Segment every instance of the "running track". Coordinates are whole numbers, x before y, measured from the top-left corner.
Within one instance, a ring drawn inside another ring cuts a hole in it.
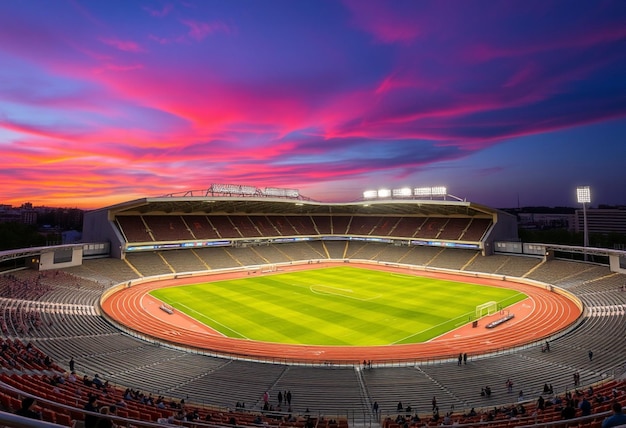
[[[364,267],[406,274],[413,273],[417,276],[423,276],[517,289],[530,297],[515,305],[510,311],[516,315],[513,319],[493,329],[483,328],[490,319],[483,319],[477,329],[468,325],[426,343],[402,345],[364,347],[338,346],[327,347],[319,346],[276,344],[224,337],[211,329],[177,312],[172,316],[159,309],[159,303],[146,293],[155,288],[204,282],[240,277],[249,274],[242,272],[153,282],[135,285],[116,292],[102,302],[102,310],[116,322],[139,333],[163,341],[214,354],[263,360],[319,363],[324,362],[357,364],[364,359],[380,363],[455,358],[461,351],[472,355],[483,354],[539,341],[569,326],[579,318],[581,310],[575,302],[564,296],[546,289],[513,282],[420,271],[410,271],[400,268],[368,265]],[[331,264],[289,266],[283,270],[297,270],[326,267]],[[495,320],[503,315],[499,314],[490,318]]]

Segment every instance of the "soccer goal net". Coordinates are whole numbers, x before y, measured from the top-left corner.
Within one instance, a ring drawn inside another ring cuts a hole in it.
[[[478,319],[486,315],[491,315],[497,313],[498,309],[498,307],[497,302],[493,301],[490,301],[476,306],[476,319]]]
[[[263,273],[272,272],[276,272],[277,270],[277,265],[273,264],[267,264],[269,265],[264,265],[262,271]]]

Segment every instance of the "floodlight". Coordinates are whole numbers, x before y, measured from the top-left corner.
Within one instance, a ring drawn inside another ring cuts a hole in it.
[[[432,193],[432,195],[440,196],[444,196],[447,194],[447,190],[446,187],[442,186],[438,186],[436,187],[432,187],[431,191]]]
[[[268,196],[276,196],[281,197],[285,196],[285,189],[275,188],[266,187],[264,190],[264,194]]]
[[[407,187],[408,188],[393,189],[392,191],[392,195],[395,197],[407,197],[412,195],[412,191],[411,189]]]
[[[229,185],[219,184],[214,184],[216,183],[212,184],[212,189],[214,192],[221,193],[229,193],[228,186],[229,188]]]
[[[590,203],[591,201],[591,197],[590,190],[589,186],[583,186],[577,188],[577,199],[578,203]]]
[[[299,195],[299,190],[295,189],[285,189],[285,195],[288,197],[294,198],[298,198],[300,194]]]
[[[248,186],[243,186],[231,184],[213,184],[212,187],[213,192],[220,193],[233,194],[255,194],[255,188]],[[253,189],[250,193],[249,189]]]
[[[369,199],[376,198],[378,194],[379,193],[375,190],[368,190],[363,192],[363,198],[365,199]]]
[[[240,189],[241,193],[245,195],[252,195],[256,194],[257,191],[256,187],[252,186],[241,186]]]
[[[422,187],[420,188],[414,188],[413,191],[414,196],[431,196],[432,192],[430,187]]]
[[[377,194],[379,198],[387,198],[391,196],[391,191],[388,189],[379,189]]]

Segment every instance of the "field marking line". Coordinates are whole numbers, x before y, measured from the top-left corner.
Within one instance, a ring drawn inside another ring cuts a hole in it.
[[[251,340],[249,338],[235,330],[206,315],[201,313],[190,307],[182,303],[178,302],[174,302],[171,304],[175,304],[177,305],[185,308],[188,310],[197,314],[201,317],[211,321],[236,334],[247,340]],[[216,332],[220,334],[225,337],[229,337],[228,336],[216,330]]]
[[[395,273],[390,273],[390,276],[394,277],[398,277],[411,279],[415,279],[416,277],[416,275],[412,275]],[[418,277],[421,278],[425,278],[423,277]]]
[[[476,313],[474,312],[469,312],[456,317],[450,319],[439,324],[435,325],[423,330],[407,336],[391,343],[393,345],[410,338],[423,333],[440,326],[450,322],[462,319]],[[525,293],[519,292],[514,295],[506,298],[500,301],[497,301],[498,304],[519,295],[524,295]],[[449,333],[449,331],[447,331],[438,336],[429,339],[424,342],[428,342],[442,335]],[[455,328],[461,325],[468,324],[464,321],[463,323],[455,324]]]
[[[332,290],[339,290],[345,292],[354,293],[353,289],[344,289],[330,286],[322,284],[314,284],[309,286],[309,290],[314,294],[332,296],[343,297],[359,301],[363,301],[365,302],[377,299],[382,296],[379,294],[369,298],[364,298],[354,297],[349,295],[338,293],[319,291],[317,291],[313,288],[317,286],[326,288]]]
[[[421,331],[416,332],[412,334],[400,339],[390,343],[392,344],[390,345],[394,345],[405,340],[423,333],[450,322],[459,319],[464,318],[470,315],[474,312],[469,312],[459,316],[445,321],[436,325],[431,326]],[[428,339],[430,340],[424,341],[427,342],[433,339]],[[446,333],[441,333],[444,334],[449,332],[444,332]]]

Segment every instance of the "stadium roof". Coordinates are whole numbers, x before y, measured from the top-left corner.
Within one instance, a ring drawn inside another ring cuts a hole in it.
[[[332,203],[290,198],[255,196],[166,196],[143,198],[126,202],[104,208],[112,215],[154,215],[173,214],[177,215],[236,214],[295,215],[327,215],[331,214],[362,215],[444,216],[475,217],[490,217],[498,210],[470,202],[453,200],[409,199],[372,200],[341,203]]]

